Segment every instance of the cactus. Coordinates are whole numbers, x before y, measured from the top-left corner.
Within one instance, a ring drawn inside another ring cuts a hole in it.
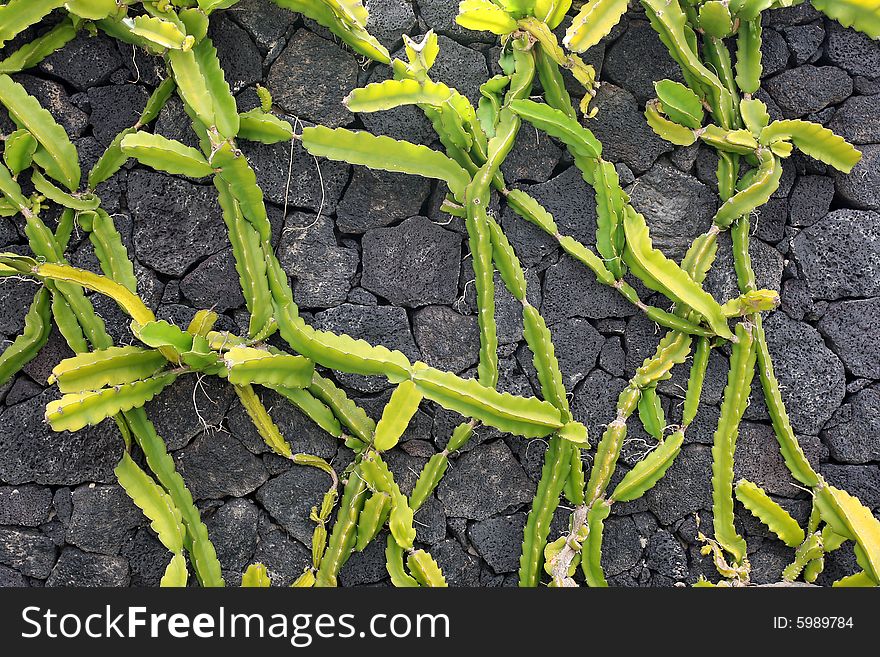
[[[432,123],[443,151],[358,131],[313,126],[296,135],[291,124],[272,114],[272,95],[259,87],[260,107],[240,114],[207,32],[210,14],[235,4],[233,0],[119,6],[110,0],[12,1],[0,7],[0,45],[63,4],[69,17],[0,62],[0,100],[18,129],[4,139],[0,181],[0,216],[21,216],[33,257],[0,254],[0,275],[36,278],[43,283],[27,313],[24,331],[0,357],[0,381],[12,376],[43,346],[52,320],[77,355],[55,366],[51,379],[63,396],[46,408],[53,429],[75,429],[113,416],[128,446],[116,474],[172,555],[161,583],[183,587],[189,578],[184,551],[203,585],[223,584],[218,561],[191,497],[142,407],[180,375],[209,375],[227,379],[269,448],[295,463],[320,468],[333,480],[320,505],[313,508],[312,562],[294,586],[333,585],[344,562],[388,527],[387,568],[395,586],[446,586],[437,562],[415,544],[414,514],[431,495],[449,466],[449,456],[467,443],[479,422],[526,438],[547,437],[550,443],[524,535],[519,584],[537,586],[544,571],[554,586],[571,586],[579,564],[590,586],[607,585],[601,566],[602,532],[614,502],[636,500],[658,482],[672,465],[696,416],[711,348],[732,342],[730,371],[713,452],[714,539],[703,537],[726,586],[748,583],[746,548],[734,525],[733,495],[796,553],[782,578],[816,581],[827,554],[851,539],[861,570],[838,585],[880,584],[880,522],[855,498],[824,483],[806,459],[788,422],[759,315],[778,307],[778,294],[758,289],[749,256],[749,215],[766,203],[779,186],[782,162],[797,149],[846,173],[860,161],[858,150],[822,126],[801,120],[771,121],[766,106],[754,98],[761,81],[761,11],[780,3],[642,0],[648,18],[682,71],[685,84],[662,79],[646,109],[646,121],[663,139],[686,146],[700,141],[718,150],[720,207],[710,228],[696,240],[679,266],[654,247],[646,220],[631,207],[613,165],[603,159],[601,143],[578,121],[578,111],[589,117],[596,73],[577,55],[606,36],[627,9],[627,1],[591,0],[582,4],[561,46],[554,33],[572,4],[569,0],[506,2],[463,0],[458,24],[501,36],[500,73],[482,85],[479,105],[429,75],[440,46],[430,32],[420,44],[404,36],[406,60],[393,60],[366,28],[368,14],[360,0],[274,0],[321,23],[362,55],[391,65],[393,79],[354,90],[344,102],[354,112],[372,112],[416,104]],[[442,209],[465,219],[477,290],[480,354],[477,380],[437,370],[379,345],[311,328],[300,316],[288,280],[275,255],[265,203],[253,169],[237,146],[238,139],[270,143],[298,140],[314,155],[443,181],[449,191]],[[250,319],[247,337],[212,330],[217,314],[202,310],[185,330],[158,320],[137,295],[137,280],[122,239],[94,191],[130,158],[173,175],[213,179]],[[634,375],[618,400],[616,417],[603,434],[586,482],[580,452],[588,447],[585,425],[572,418],[549,327],[527,298],[526,279],[516,253],[489,207],[493,193],[651,319],[670,330]],[[75,36],[82,25],[164,57],[169,72],[136,123],[120,132],[90,172],[83,191],[77,153],[62,127],[9,75],[34,65]],[[596,250],[561,232],[550,214],[525,191],[508,189],[500,168],[515,144],[523,118],[562,143],[596,196]],[[736,436],[756,365],[782,454],[794,477],[814,491],[816,508],[805,531],[755,484],[732,481]],[[396,445],[424,397],[465,416],[444,450],[429,459],[407,499],[381,456]],[[522,308],[525,340],[532,354],[542,399],[499,393],[494,270]],[[274,390],[355,452],[355,459],[340,476],[322,458],[293,452],[260,398],[259,387]],[[396,387],[377,424],[327,377],[314,367],[385,377]],[[702,287],[723,230],[730,230],[740,297],[716,301]],[[145,130],[176,90],[200,141],[196,149]],[[631,416],[636,413],[658,445],[608,493]],[[130,317],[132,334],[143,346],[114,347],[84,290],[107,295]],[[812,1],[818,10],[876,37],[878,14],[875,0]],[[680,427],[669,427],[656,389],[694,351]],[[88,233],[104,276],[69,267],[64,255],[75,224]],[[563,494],[574,505],[568,534],[548,543],[549,525]],[[643,303],[624,275],[629,273],[676,305],[673,312]],[[244,586],[269,586],[266,568],[254,563],[241,578]],[[576,109],[561,72],[569,70],[586,91]],[[39,215],[50,204],[63,209],[54,233]],[[142,448],[151,477],[128,456],[132,440]],[[340,477],[344,483],[333,528],[327,535]],[[541,82],[544,104],[530,99],[535,78]],[[736,38],[736,64],[723,40]],[[287,348],[265,343],[277,331]]]

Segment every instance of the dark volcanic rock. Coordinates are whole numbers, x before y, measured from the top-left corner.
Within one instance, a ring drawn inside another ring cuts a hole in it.
[[[437,544],[431,548],[430,553],[442,570],[449,586],[454,587],[473,587],[479,585],[480,568],[478,559],[464,550],[459,542],[449,539]]]
[[[158,587],[170,559],[168,549],[159,542],[152,530],[145,528],[141,528],[124,543],[120,554],[129,562],[130,576],[130,585],[134,587]],[[215,547],[219,547],[215,541]]]
[[[774,75],[786,67],[790,54],[785,39],[777,32],[773,30],[764,28],[762,36],[762,44],[761,48],[763,69],[762,76],[767,77]]]
[[[29,577],[44,579],[49,576],[56,559],[56,545],[49,537],[35,530],[9,527],[0,527],[0,564],[14,568],[21,573]]]
[[[289,586],[296,578],[300,576],[307,565],[311,565],[311,551],[289,536],[286,532],[269,521],[267,517],[262,517],[259,524],[259,538],[256,550],[253,556],[253,562],[262,563],[266,566],[273,586]]]
[[[816,55],[825,37],[825,30],[822,24],[818,23],[794,26],[784,29],[783,33],[786,41],[797,65],[805,64],[809,61],[815,61]]]
[[[444,0],[415,0],[420,16],[425,23],[440,34],[454,38],[456,42],[465,43],[476,41],[485,41],[494,42],[495,38],[491,33],[474,31],[461,27],[455,20],[458,13],[458,7],[455,3]],[[441,43],[441,52],[444,47]]]
[[[257,531],[259,518],[259,509],[247,499],[232,499],[216,510],[206,522],[210,538],[217,552],[218,557],[224,569],[238,573],[244,572],[256,548],[258,539]]]
[[[533,185],[525,188],[554,218],[562,233],[591,244],[595,239],[596,222],[595,199],[592,189],[584,181],[579,171],[574,167],[570,167],[545,183]],[[528,268],[538,264],[546,257],[558,251],[558,245],[555,239],[536,226],[522,218],[509,207],[504,210],[501,223],[504,230],[523,266]]]
[[[555,348],[555,353],[558,360],[565,387],[570,390],[595,368],[599,353],[604,343],[603,337],[587,320],[580,318],[570,318],[549,326]],[[532,354],[528,351],[528,360],[530,367]]]
[[[385,554],[385,542],[384,537],[379,537],[368,545],[362,552],[354,552],[339,573],[339,581],[342,586],[359,586],[375,584],[388,577]]]
[[[338,246],[333,229],[333,221],[326,214],[319,218],[305,213],[293,212],[287,218],[278,253],[279,260],[284,270],[293,277],[294,299],[303,308],[328,308],[344,302],[351,288],[351,281],[357,270],[359,256],[355,249]]]
[[[530,501],[534,492],[534,487],[503,441],[496,441],[472,449],[453,462],[438,488],[437,494],[447,516],[479,520],[483,520],[510,507]]]
[[[371,308],[346,303],[315,315],[314,326],[319,329],[343,333],[363,339],[373,344],[381,344],[390,349],[401,351],[412,360],[418,359],[419,353],[411,333],[406,312],[403,308],[384,306]],[[339,378],[345,384],[366,392],[374,392],[390,387],[385,378],[367,377],[361,375],[340,373]]]
[[[862,158],[849,175],[834,170],[834,177],[838,194],[852,206],[863,209],[880,210],[880,144],[862,145],[858,148],[862,153]]]
[[[317,160],[307,153],[299,143],[292,144],[284,143],[269,145],[243,141],[240,145],[256,173],[258,182],[267,201],[277,204],[330,214],[335,211],[349,177],[349,165],[324,159]],[[291,148],[293,152],[291,161]]]
[[[288,30],[298,19],[298,14],[271,3],[266,3],[261,0],[241,0],[236,5],[235,10],[226,14],[244,28],[253,39],[261,52],[265,53],[274,51],[282,46]]]
[[[501,170],[508,184],[518,182],[544,183],[549,179],[559,162],[563,152],[556,143],[545,135],[537,131],[524,130],[502,165]]]
[[[13,569],[6,566],[0,565],[0,588],[27,588],[29,585],[27,580],[24,575]]]
[[[337,208],[337,225],[342,232],[351,233],[363,233],[370,229],[388,226],[408,217],[417,216],[430,193],[430,184],[426,179],[402,174],[371,170],[364,167],[356,167],[352,180]]]
[[[876,41],[866,35],[851,28],[846,28],[834,21],[828,21],[828,37],[825,52],[827,59],[832,63],[846,70],[851,74],[872,78],[880,77],[880,49]]]
[[[819,330],[827,338],[832,349],[841,359],[849,372],[854,376],[880,380],[880,344],[873,333],[880,324],[880,297],[862,300],[847,301],[831,304],[819,324]]]
[[[608,546],[614,546],[613,549],[602,549],[601,564],[607,577],[614,577],[632,569],[642,560],[643,550],[642,539],[632,516],[611,516],[606,520],[603,535],[603,541]]]
[[[420,108],[414,105],[404,105],[385,111],[360,113],[358,117],[369,131],[376,135],[382,135],[419,144],[428,145],[437,138],[431,123]],[[377,83],[393,78],[393,72],[387,67],[379,66],[374,68],[367,79],[367,84]],[[398,52],[393,55],[406,60],[405,52]],[[395,2],[399,0],[389,0]]]
[[[673,147],[655,134],[645,121],[643,110],[632,95],[624,89],[608,84],[602,84],[592,105],[598,108],[599,112],[596,118],[586,121],[585,126],[592,130],[603,145],[606,156],[614,162],[623,162],[637,174],[646,172],[661,154],[672,151]]]
[[[21,486],[0,486],[0,525],[15,525],[29,527],[36,527],[48,520],[52,502],[52,490],[46,487],[31,485]]]
[[[831,456],[838,462],[860,464],[880,460],[880,391],[875,387],[870,387],[857,393],[842,406],[838,410],[827,424],[822,434],[824,442],[829,446]]]
[[[85,552],[73,547],[69,547],[64,549],[46,583],[47,586],[68,587],[72,586],[87,587],[114,587],[127,586],[130,581],[128,562],[123,557],[92,554]]]
[[[521,549],[521,541],[526,521],[526,514],[518,513],[510,516],[497,516],[472,524],[468,531],[468,535],[476,550],[496,573],[514,572],[518,569]]]
[[[25,316],[39,288],[37,286],[20,281],[11,281],[7,280],[0,287],[0,303],[6,311],[0,315],[0,333],[14,336],[23,330]],[[3,223],[10,221],[4,218]]]
[[[792,252],[814,299],[834,300],[853,297],[880,296],[880,213],[851,210],[839,210],[831,213],[811,227],[800,233],[792,242]]]
[[[36,381],[47,381],[53,368],[63,359],[74,356],[66,341],[61,335],[57,328],[53,326],[47,343],[40,351],[37,356],[22,368],[23,372]],[[130,337],[130,330],[126,327],[126,336]],[[30,300],[26,303],[30,305]]]
[[[435,544],[445,539],[447,535],[447,529],[446,525],[447,518],[439,501],[432,495],[414,515],[414,522],[417,535],[417,541],[429,544]]]
[[[880,142],[880,94],[870,96],[855,96],[850,98],[837,109],[828,126],[832,130],[854,144],[867,144]]]
[[[328,434],[296,407],[273,391],[265,390],[260,395],[265,407],[271,410],[272,419],[291,445],[294,452],[303,452],[331,460],[337,453],[337,440]],[[236,401],[232,406],[227,417],[227,423],[230,433],[238,439],[254,454],[263,454],[271,451],[257,431],[242,405]]]
[[[828,106],[840,103],[853,93],[852,79],[841,69],[831,66],[818,67],[811,65],[805,65],[793,69],[789,69],[766,81],[766,87],[772,97],[782,110],[786,118],[798,118],[823,109]]]
[[[710,448],[703,445],[686,445],[664,477],[651,489],[646,494],[647,506],[658,518],[662,524],[667,525],[678,519],[703,509],[710,509],[712,505],[711,484],[711,469],[712,457]]]
[[[741,293],[738,286],[734,264],[731,240],[727,234],[722,234],[718,240],[719,245],[716,260],[706,278],[704,286],[715,298],[723,302],[738,297]],[[784,263],[783,258],[777,250],[759,240],[751,239],[749,246],[749,250],[759,289],[768,289],[780,292],[782,285]]]
[[[677,581],[684,581],[689,575],[687,556],[678,539],[672,534],[664,530],[660,530],[651,536],[646,547],[646,566],[652,571]]]
[[[177,450],[188,444],[195,436],[209,428],[219,427],[234,395],[231,387],[224,381],[216,377],[206,377],[199,379],[195,376],[187,376],[178,379],[165,389],[146,406],[147,413],[170,450]]]
[[[430,304],[448,304],[453,302],[457,295],[458,264],[461,256],[461,236],[433,223],[425,217],[412,217],[396,227],[369,230],[363,237],[363,271],[361,280],[363,287],[395,304],[414,308]]]
[[[639,312],[615,290],[598,282],[593,272],[577,260],[565,255],[559,260],[558,264],[549,267],[546,273],[543,289],[543,302],[541,310],[546,321],[551,324],[573,317],[582,317],[592,319],[600,319],[610,317],[627,317]]]
[[[835,354],[826,346],[818,332],[807,324],[794,321],[780,311],[770,316],[765,323],[768,344],[780,386],[780,390],[795,431],[815,436],[840,405],[845,394],[845,375],[843,366]]]
[[[218,431],[203,434],[175,455],[177,467],[191,491],[195,499],[218,499],[229,496],[240,497],[252,492],[262,485],[269,477],[261,460],[249,452],[241,442],[226,432]]]
[[[743,421],[740,426],[739,436],[737,440],[735,458],[735,479],[744,478],[761,486],[767,493],[788,498],[799,496],[803,491],[798,482],[793,479],[780,453],[772,426]],[[801,438],[800,442],[809,460],[814,466],[818,466],[820,448],[819,441],[815,438]]]
[[[301,466],[293,466],[290,470],[266,482],[257,492],[257,499],[273,518],[292,536],[304,544],[310,546],[315,524],[308,518],[311,507],[319,504],[328,488],[328,476],[316,468]]]
[[[94,137],[106,148],[119,132],[134,125],[139,118],[149,98],[149,93],[143,86],[131,85],[115,85],[89,88],[88,95],[91,111],[89,119]]]
[[[808,227],[814,224],[828,213],[834,196],[835,189],[834,182],[830,177],[810,175],[798,177],[789,199],[790,211],[790,222],[792,226]]]
[[[614,420],[617,397],[626,385],[626,381],[621,378],[616,378],[605,372],[597,369],[588,375],[584,381],[577,388],[571,405],[573,417],[587,426],[590,436],[596,438],[600,437],[606,425]]]
[[[219,313],[242,306],[245,301],[241,291],[238,273],[235,268],[235,260],[231,249],[226,249],[211,256],[201,263],[185,277],[180,281],[180,290],[194,307],[202,309],[211,309]]]
[[[342,103],[343,98],[357,85],[358,64],[354,56],[339,46],[316,35],[308,30],[300,29],[290,40],[287,46],[271,67],[267,80],[267,87],[272,92],[274,101],[287,112],[294,116],[332,127],[348,124],[354,117]]]
[[[226,229],[221,217],[214,189],[195,185],[178,178],[152,172],[134,171],[128,176],[128,197],[134,220],[135,253],[141,262],[161,273],[179,277],[201,259],[219,251],[227,245]]]
[[[208,34],[217,50],[217,55],[224,73],[225,79],[234,94],[247,86],[259,82],[262,77],[262,63],[259,51],[246,32],[228,18],[236,12],[217,13],[212,17]]]
[[[110,77],[123,63],[122,59],[112,39],[103,35],[91,36],[82,31],[76,38],[44,59],[39,66],[40,70],[54,77],[59,78],[80,90],[85,90],[93,86],[105,83]]]
[[[24,87],[26,91],[37,99],[43,107],[47,109],[70,137],[77,137],[82,135],[89,122],[89,116],[73,103],[62,85],[54,81],[44,80],[28,75],[16,75],[14,79]],[[93,106],[92,111],[96,111]]]
[[[641,20],[632,20],[624,34],[608,49],[603,66],[603,76],[615,84],[628,90],[634,95],[640,107],[650,99],[656,97],[654,82],[665,79],[683,81],[679,67],[670,55],[649,23]]]
[[[401,42],[401,34],[409,32],[416,25],[416,20],[411,0],[371,0],[368,7],[369,15],[367,26],[368,31],[387,47],[392,48]]]
[[[73,509],[65,535],[67,542],[87,551],[110,555],[118,554],[127,536],[137,527],[145,523],[145,518],[121,486],[115,485],[102,486],[86,485],[74,490],[72,496]]]
[[[7,409],[0,416],[0,480],[13,484],[31,482],[59,485],[69,485],[92,481],[108,481],[113,479],[113,470],[121,455],[123,444],[115,425],[110,421],[75,432],[53,432],[44,421],[45,405],[55,397],[54,392],[48,391]]]
[[[649,225],[654,246],[664,252],[668,257],[678,261],[684,256],[694,239],[705,231],[715,213],[717,205],[714,193],[703,183],[676,168],[663,158],[638,180],[630,192],[633,207],[644,215]]]
[[[820,469],[821,474],[826,478],[829,484],[842,489],[859,498],[862,503],[873,510],[875,514],[880,507],[880,469],[872,466],[823,464]]]
[[[479,329],[476,317],[461,315],[448,306],[427,306],[417,311],[413,317],[413,332],[416,343],[421,351],[423,360],[430,365],[439,369],[461,372],[477,362],[479,355]]]

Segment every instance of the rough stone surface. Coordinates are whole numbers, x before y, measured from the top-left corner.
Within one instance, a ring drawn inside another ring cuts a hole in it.
[[[825,344],[818,331],[807,324],[792,320],[783,313],[774,313],[764,323],[769,348],[780,385],[781,393],[789,413],[792,425],[797,432],[815,436],[842,402],[845,392],[845,375],[843,366],[838,358]]]
[[[227,433],[218,431],[201,435],[185,448],[175,455],[176,465],[195,499],[221,499],[228,496],[242,496],[252,492],[264,483],[268,477],[265,467],[260,459],[249,452],[240,441]]]
[[[862,158],[850,174],[846,175],[834,171],[834,177],[837,191],[840,196],[852,206],[861,209],[880,210],[880,144],[861,145]]]
[[[461,238],[455,233],[438,226],[425,217],[414,217],[395,227],[374,229],[367,232],[362,239],[363,261],[362,285],[366,289],[398,306],[418,307],[430,304],[451,304],[457,296],[457,265],[461,256]]]
[[[591,319],[600,319],[610,317],[627,317],[638,311],[615,290],[598,282],[593,273],[577,260],[565,255],[554,265],[548,268],[545,277],[541,310],[546,321],[552,324],[567,318],[580,317]]]
[[[410,31],[416,25],[416,18],[413,8],[413,3],[408,0],[372,0],[369,4],[369,20],[366,28],[387,47],[392,48],[402,41],[401,35]]]
[[[880,213],[851,210],[836,210],[802,232],[792,242],[792,252],[802,272],[813,299],[831,300],[875,296],[880,295]]]
[[[315,212],[330,213],[335,211],[349,178],[349,165],[342,163],[315,159],[298,144],[283,143],[270,145],[242,141],[241,147],[255,171],[258,183],[263,191],[266,200],[282,206],[286,205]],[[304,120],[302,126],[309,126]]]
[[[789,199],[790,213],[789,221],[792,226],[806,227],[811,226],[828,213],[834,197],[835,190],[834,181],[826,176],[809,175],[798,177]]]
[[[226,242],[225,228],[215,199],[216,194],[213,188],[197,186],[179,178],[146,171],[131,172],[128,178],[128,198],[134,220],[135,253],[140,261],[160,273],[179,277],[199,260],[222,249]]]
[[[295,466],[286,472],[272,479],[262,486],[257,493],[257,499],[273,518],[296,539],[310,547],[314,524],[309,518],[309,512],[312,506],[318,505],[327,489],[327,477],[319,469],[302,466]]]
[[[842,405],[827,424],[822,434],[824,442],[828,445],[832,458],[843,463],[852,463],[857,464],[880,460],[880,391],[875,386],[859,392]]]
[[[880,95],[870,95],[868,96],[853,96],[841,105],[836,111],[828,126],[832,130],[854,144],[865,144],[880,143],[880,122],[876,118],[880,112]]]
[[[658,80],[669,79],[683,82],[679,66],[674,61],[648,22],[639,20],[629,21],[628,30],[608,49],[603,66],[603,76],[615,84],[629,89],[636,98],[639,106],[643,106],[649,99],[656,97],[654,82]],[[637,61],[639,66],[633,66]]]
[[[354,56],[337,45],[302,28],[290,40],[285,49],[271,67],[267,80],[267,85],[276,103],[287,112],[294,116],[333,127],[349,123],[354,118],[340,101],[356,86],[358,66]]]
[[[811,65],[804,65],[793,69],[789,69],[766,81],[765,85],[773,100],[778,104],[786,118],[798,118],[842,102],[853,93],[852,79],[841,69],[831,66],[818,67]]]
[[[46,487],[31,485],[22,486],[0,486],[0,525],[15,525],[29,527],[36,527],[48,520],[51,509],[52,490]]]
[[[856,145],[864,158],[850,175],[798,153],[785,160],[780,188],[752,220],[751,255],[759,286],[781,291],[782,307],[763,321],[784,400],[806,456],[830,483],[848,489],[880,513],[880,351],[880,212],[880,45],[802,4],[765,15],[762,47],[765,88],[758,92],[774,120],[795,117],[823,123]],[[448,188],[442,182],[315,158],[297,140],[270,145],[238,140],[263,190],[273,231],[272,241],[306,323],[402,350],[409,359],[474,378],[478,359],[477,305],[465,222],[439,210]],[[43,421],[44,406],[59,394],[45,384],[55,364],[73,354],[56,328],[41,353],[0,389],[0,586],[86,585],[159,586],[169,553],[117,484],[113,472],[124,443],[112,421],[74,433],[53,433]],[[226,380],[187,375],[147,404],[147,411],[196,499],[229,585],[237,585],[248,563],[264,562],[275,585],[290,585],[311,562],[309,511],[330,485],[327,475],[272,454]],[[717,155],[706,145],[675,149],[652,133],[642,114],[656,79],[681,79],[679,70],[635,5],[627,18],[584,57],[598,72],[597,117],[582,120],[600,139],[634,205],[647,216],[655,244],[676,260],[709,227],[717,205]],[[264,0],[242,0],[231,10],[213,12],[210,34],[241,112],[258,106],[257,83],[273,91],[276,113],[300,130],[315,124],[362,129],[442,150],[431,124],[417,106],[353,115],[341,102],[352,88],[390,77],[389,66],[368,64],[319,24]],[[134,261],[138,291],[157,316],[185,327],[199,306],[220,312],[216,328],[243,334],[250,324],[213,183],[157,173],[132,160],[97,190]],[[562,254],[557,239],[522,219],[495,193],[489,209],[499,220],[525,271],[528,301],[547,319],[574,418],[587,424],[594,446],[614,417],[618,395],[662,336],[655,325],[578,261]],[[417,542],[434,556],[452,586],[515,586],[522,532],[541,471],[547,441],[526,440],[480,425],[468,444],[453,454],[443,483],[415,515]],[[639,501],[616,505],[605,525],[602,565],[612,586],[675,586],[718,577],[710,558],[699,555],[698,527],[712,528],[711,450],[729,365],[729,346],[712,350],[700,411],[686,433],[686,445],[665,478]],[[85,173],[120,129],[133,125],[149,95],[166,74],[163,58],[85,32],[17,80],[49,110],[75,143]],[[418,39],[431,28],[440,35],[440,53],[431,75],[479,102],[479,84],[500,72],[498,37],[456,25],[457,2],[446,0],[369,0],[370,28],[395,57],[404,58],[402,31]],[[595,247],[596,196],[560,143],[527,124],[501,169],[508,187],[526,190],[553,214],[561,234]],[[811,505],[782,462],[758,381],[754,384],[737,443],[735,474],[757,481],[803,525]],[[429,458],[445,446],[462,417],[425,401],[386,461],[405,495]],[[540,391],[532,354],[523,340],[522,307],[495,274],[500,390],[531,397]],[[294,451],[318,455],[342,473],[353,453],[276,392],[257,388],[264,405]],[[777,582],[792,553],[739,506],[736,525],[748,540],[753,583]],[[338,577],[342,586],[388,586],[383,533],[365,550],[352,556]],[[36,288],[8,278],[0,286],[0,345],[18,336]],[[327,373],[376,420],[390,397],[392,384],[383,377]],[[198,148],[198,139],[178,97],[174,94],[147,130]],[[739,295],[729,237],[725,233],[705,288],[721,302]],[[668,424],[680,423],[690,359],[657,386]],[[630,419],[612,488],[653,444],[636,415]],[[133,344],[129,320],[108,297],[89,296],[117,344]],[[822,586],[858,570],[853,550],[848,545],[828,556]],[[78,230],[66,254],[73,265],[99,272],[93,246]],[[2,220],[0,250],[29,253],[22,221]],[[564,535],[570,516],[565,501],[551,523],[550,539]],[[668,308],[668,302],[629,277],[644,302]],[[566,72],[566,87],[577,102],[584,89]],[[54,230],[59,212],[49,204],[40,215]],[[0,134],[16,129],[0,111]],[[596,451],[582,455],[588,475]],[[561,39],[571,15],[554,31]],[[276,334],[267,344],[285,347]]]
[[[47,586],[111,587],[127,586],[130,580],[128,561],[121,557],[86,553],[73,547],[67,547],[61,554],[56,565],[46,582]]]
[[[711,509],[712,504],[711,487],[711,477],[706,476],[711,470],[712,457],[710,448],[702,445],[683,446],[682,451],[662,480],[646,493],[647,506],[658,518],[662,524],[667,525],[674,521],[704,509]]]
[[[92,481],[110,481],[113,477],[113,470],[122,453],[122,441],[115,427],[107,423],[72,433],[68,432],[54,433],[43,420],[45,405],[56,396],[51,392],[46,392],[6,409],[0,417],[0,479],[9,484],[33,483],[69,485]]]
[[[413,338],[406,313],[403,308],[384,306],[371,308],[346,303],[315,315],[315,328],[345,333],[359,337],[373,344],[381,344],[392,350],[400,350],[412,360],[419,358],[419,352]],[[365,392],[374,392],[390,387],[386,381],[377,377],[366,377],[361,375],[340,373],[339,377],[345,383]]]
[[[851,28],[845,28],[833,21],[828,21],[828,37],[825,52],[827,59],[834,64],[844,69],[853,75],[858,75],[873,78],[880,76],[880,50],[870,37]]]
[[[370,229],[388,226],[406,218],[418,215],[430,192],[430,184],[426,179],[399,174],[372,170],[360,167],[355,169],[353,178],[338,207],[337,225],[341,231],[348,233],[363,233]]]
[[[88,92],[88,98],[91,109],[90,120],[94,137],[106,148],[119,132],[134,125],[140,116],[149,98],[149,93],[144,87],[133,85],[110,85],[110,86],[90,88]]]
[[[259,509],[247,499],[232,499],[216,510],[206,522],[210,539],[214,545],[223,569],[235,573],[241,573],[246,569],[257,545],[258,539],[257,531],[259,518]]]
[[[36,530],[0,527],[0,563],[15,569],[25,576],[43,579],[49,576],[55,562],[57,550],[54,542],[48,537]]]
[[[123,63],[122,59],[112,39],[103,35],[92,37],[83,32],[64,47],[50,55],[39,64],[40,70],[49,75],[58,78],[80,90],[84,90],[107,81],[110,77]]]
[[[238,275],[235,268],[235,261],[231,249],[226,249],[211,256],[201,263],[191,272],[180,281],[180,289],[185,298],[196,308],[212,309],[216,312],[222,312],[242,306],[245,300],[242,294]]]
[[[524,471],[503,441],[496,441],[478,447],[464,454],[452,465],[438,488],[437,494],[447,516],[477,520],[483,520],[510,507],[530,501],[534,487],[528,480]]]
[[[468,531],[468,535],[476,550],[496,573],[514,572],[518,569],[521,549],[520,543],[526,521],[526,514],[518,513],[510,516],[497,516],[472,524]]]
[[[599,112],[596,118],[588,120],[586,125],[602,143],[611,161],[624,163],[637,174],[646,172],[661,154],[672,150],[672,146],[659,138],[646,124],[643,113],[644,109],[630,92],[623,88],[608,84],[601,86],[592,105],[598,108]]]
[[[819,329],[827,339],[832,349],[841,359],[849,372],[854,376],[872,379],[880,379],[880,344],[870,338],[870,331],[880,323],[880,297],[862,300],[848,301],[831,304],[819,324]]]
[[[346,299],[359,262],[359,256],[355,249],[339,246],[333,231],[333,221],[325,215],[320,217],[305,213],[295,212],[288,215],[278,252],[278,256],[284,270],[293,277],[294,299],[301,307],[310,308],[316,307],[325,308],[337,305]]]
[[[451,308],[437,305],[422,308],[414,314],[413,325],[414,338],[422,354],[423,359],[431,366],[441,369],[460,372],[477,362],[479,355],[479,330],[476,318],[459,314]]]
[[[89,552],[112,555],[118,554],[126,537],[137,527],[146,522],[142,514],[134,504],[120,485],[103,486],[80,486],[72,492],[72,514],[66,528],[66,537],[67,542]]]
[[[654,246],[675,260],[681,259],[694,239],[701,234],[715,213],[717,205],[714,193],[703,183],[676,168],[663,158],[641,177],[630,193],[633,207],[646,216]]]

